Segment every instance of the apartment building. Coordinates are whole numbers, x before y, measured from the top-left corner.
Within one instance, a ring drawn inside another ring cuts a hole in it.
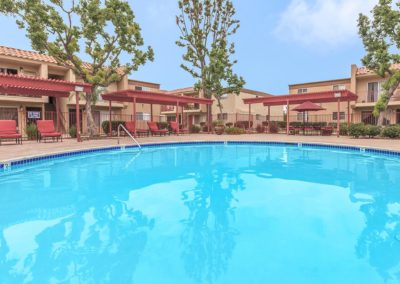
[[[72,70],[58,65],[55,59],[50,56],[39,54],[35,52],[0,46],[0,73],[37,77],[47,79],[64,80],[72,82],[82,82],[81,78],[77,78]],[[0,119],[13,119],[17,121],[19,129],[23,132],[27,124],[38,119],[54,119],[56,110],[55,99],[51,97],[44,96],[40,97],[22,96],[14,96],[10,94],[0,94]],[[104,92],[110,92],[129,89],[138,90],[156,91],[161,91],[159,84],[128,79],[128,76],[123,76],[120,82],[111,84]],[[60,98],[59,101],[61,120],[61,127],[64,132],[71,126],[76,124],[76,106],[75,95],[68,98]],[[93,114],[96,125],[100,128],[102,122],[109,119],[109,103],[102,100],[101,95],[93,108]],[[118,117],[129,118],[132,113],[132,104],[126,103],[112,103],[112,114]],[[151,106],[138,104],[137,108],[138,116],[147,117]],[[81,111],[81,127],[85,130],[86,124],[85,113]],[[154,106],[153,111],[155,115],[160,115],[160,106]],[[82,110],[84,109],[85,101],[81,98],[80,105]]]
[[[327,91],[344,90],[349,90],[358,96],[357,101],[350,103],[350,112],[353,122],[361,122],[375,124],[376,118],[372,115],[374,107],[379,98],[383,83],[385,79],[380,77],[373,72],[364,67],[358,67],[352,64],[350,78],[295,84],[289,85],[289,94],[294,95],[308,93],[315,93]],[[325,103],[320,105],[326,109],[310,115],[320,116],[321,119],[324,115],[327,121],[337,121],[338,117],[341,121],[345,121],[347,116],[347,102],[343,102],[340,107],[341,111],[339,115],[337,112],[337,103]],[[400,123],[400,90],[397,90],[396,94],[390,101],[385,122],[391,124]],[[300,112],[298,119],[302,119]]]
[[[222,107],[222,113],[216,101],[215,101],[211,109],[213,116],[213,120],[223,120],[226,122],[248,121],[249,106],[244,104],[243,99],[248,98],[252,98],[266,96],[273,96],[267,93],[243,88],[239,94],[227,94],[223,96],[221,101]],[[178,111],[179,115],[179,120],[183,123],[189,126],[194,124],[198,125],[206,121],[207,117],[206,118],[207,113],[206,106],[196,105],[190,105]],[[170,94],[199,97],[199,93],[191,87],[179,89],[168,92]],[[176,116],[176,106],[161,106],[161,115],[165,115],[168,120],[175,120]],[[266,108],[261,105],[256,105],[250,110],[255,119],[263,120],[260,116],[266,115]]]

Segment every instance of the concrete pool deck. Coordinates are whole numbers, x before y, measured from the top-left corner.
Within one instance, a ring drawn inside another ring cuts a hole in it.
[[[355,139],[347,137],[321,136],[289,136],[281,134],[257,134],[235,135],[192,134],[178,136],[174,135],[161,137],[146,137],[138,138],[139,143],[143,144],[150,143],[176,142],[191,141],[260,141],[283,142],[315,143],[337,145],[344,145],[371,148],[376,148],[388,150],[400,151],[400,140],[378,139]],[[135,143],[129,138],[108,138],[86,141],[79,143],[74,139],[66,139],[62,142],[58,142],[39,143],[35,141],[24,141],[22,145],[17,145],[10,142],[2,142],[0,149],[0,162],[4,162],[10,160],[17,160],[25,157],[40,156],[50,154],[75,151],[85,149],[89,149],[122,145],[131,145]]]

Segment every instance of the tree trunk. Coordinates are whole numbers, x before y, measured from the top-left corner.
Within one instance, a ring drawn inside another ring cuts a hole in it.
[[[380,112],[377,123],[378,126],[383,126],[387,113],[387,111],[383,111],[381,112]]]
[[[89,137],[92,137],[98,133],[98,130],[95,124],[92,112],[92,100],[91,95],[86,94],[86,101],[85,108],[87,120],[87,129]]]
[[[395,92],[400,86],[400,81],[397,81],[395,85],[394,83],[389,89],[387,92],[387,96],[388,96],[387,102],[385,106],[385,110],[380,112],[379,115],[377,125],[379,126],[383,126],[385,118],[386,118],[387,112],[387,107],[389,103],[391,98],[392,98],[395,93]]]
[[[218,107],[221,115],[222,117],[223,110],[223,106],[222,106],[220,98],[217,99]]]

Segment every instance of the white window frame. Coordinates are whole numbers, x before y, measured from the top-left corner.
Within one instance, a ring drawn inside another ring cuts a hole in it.
[[[370,81],[366,83],[366,88],[367,92],[366,101],[368,103],[376,103],[379,99],[381,95],[382,89],[383,91],[382,86],[385,81],[381,81],[383,80],[379,81]],[[379,89],[376,101],[372,102],[369,101],[369,84],[371,84],[372,83],[378,83],[378,91]]]
[[[297,94],[303,94],[308,93],[308,88],[300,88],[297,90]]]
[[[333,85],[332,89],[334,90],[332,91],[337,91],[346,90],[346,86],[343,84],[335,84],[337,85]]]
[[[332,112],[332,119],[333,121],[337,121],[339,118],[339,121],[342,121],[346,119],[346,113],[344,111],[340,111],[339,115],[337,111],[333,111],[335,112]],[[336,118],[335,120],[334,115],[336,112]]]

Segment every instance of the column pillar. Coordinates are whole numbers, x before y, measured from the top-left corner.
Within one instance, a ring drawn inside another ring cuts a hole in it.
[[[290,105],[288,100],[287,102],[287,108],[286,121],[287,119],[286,124],[286,134],[289,135],[290,121],[289,123],[290,117]]]
[[[59,104],[60,106],[59,99],[58,97],[54,97],[56,101],[56,123],[57,131],[60,132],[60,111]]]
[[[112,134],[112,102],[110,99],[109,104],[109,135],[111,138]]]
[[[137,133],[136,129],[137,123],[136,106],[136,97],[134,97],[133,100],[133,110],[134,126],[134,137],[137,137]]]
[[[80,96],[79,92],[76,92],[76,120],[77,138],[77,142],[81,142],[81,135],[80,118],[80,107],[79,102]]]
[[[347,124],[349,128],[350,125],[351,118],[350,113],[350,101],[347,101]]]
[[[340,137],[340,97],[337,102],[337,137]]]
[[[248,119],[248,129],[250,132],[251,124],[251,104],[249,104],[249,108]]]
[[[179,135],[179,103],[177,100],[176,105],[176,115],[177,131],[177,135]]]

